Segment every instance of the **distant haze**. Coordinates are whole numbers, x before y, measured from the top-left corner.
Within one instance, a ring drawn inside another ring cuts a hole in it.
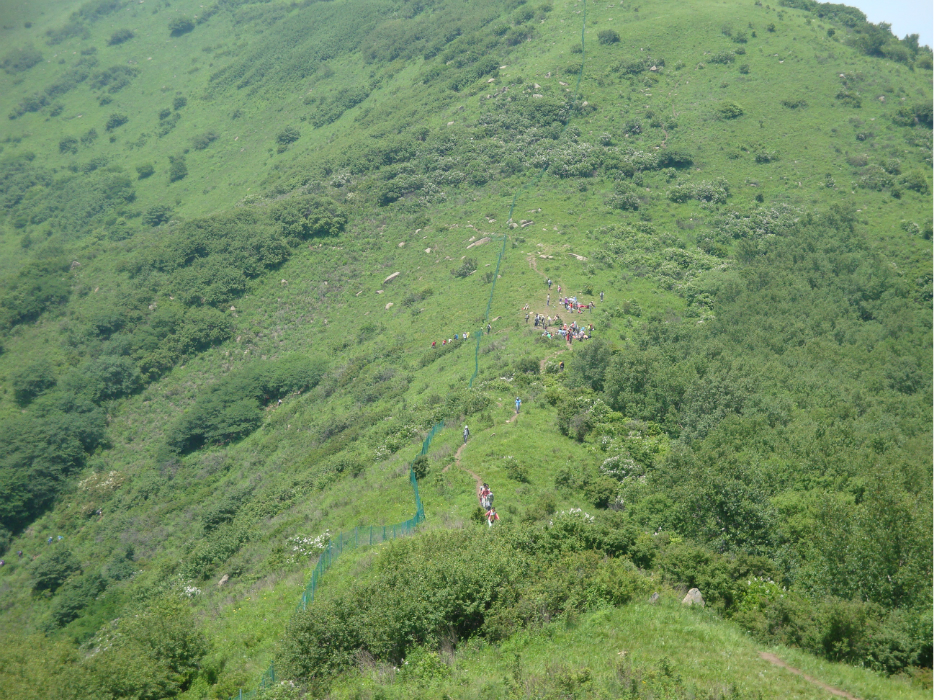
[[[865,13],[870,21],[874,23],[885,22],[891,24],[892,32],[901,38],[909,34],[919,34],[921,44],[931,46],[934,42],[932,26],[934,22],[934,4],[929,0],[899,0],[895,3],[890,0],[862,0],[850,1],[844,0],[845,4],[857,7]]]

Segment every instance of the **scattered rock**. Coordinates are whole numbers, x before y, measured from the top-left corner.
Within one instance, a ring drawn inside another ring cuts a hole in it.
[[[424,252],[427,254],[430,254],[431,252],[431,248],[426,248]]]
[[[80,262],[76,261],[72,261],[72,262],[69,269],[74,270],[79,267],[80,267]]]
[[[376,293],[378,294],[382,294],[383,292],[383,290],[377,290]]]
[[[227,583],[229,579],[229,575],[226,574],[222,576],[217,585],[222,586],[226,583]]]
[[[543,98],[543,95],[541,94],[536,93],[531,96],[534,98]]]
[[[386,278],[383,280],[384,285],[391,282],[392,281],[400,275],[402,273],[397,271]]]
[[[491,241],[490,237],[486,236],[474,242],[467,246],[468,249],[475,247],[478,247],[487,243]]]
[[[541,86],[537,83],[536,82],[533,86],[534,89],[537,90],[541,89]]]
[[[420,233],[423,230],[420,228],[418,229],[416,229],[415,232],[416,235]]]
[[[682,605],[692,606],[693,605],[698,605],[701,607],[705,607],[705,602],[700,591],[696,588],[691,588],[682,601]]]
[[[393,306],[393,302],[390,302],[386,304],[385,309],[389,309]]]
[[[280,286],[288,286],[288,282],[284,279],[283,278],[280,282]]]
[[[572,253],[568,253],[573,257],[575,257],[578,261],[582,261],[582,262],[587,260],[587,258],[583,256]]]
[[[562,81],[559,81],[559,84],[563,86],[568,86],[568,84]]]
[[[528,221],[526,222],[521,224],[522,228],[524,228],[535,223],[532,221]]]
[[[453,123],[455,122],[451,121],[447,123],[447,126],[451,126],[455,124]]]
[[[397,244],[399,248],[403,248],[406,244],[405,242],[401,242]]]
[[[650,604],[656,604],[660,598],[660,596],[658,592],[654,592],[650,598],[649,601]]]
[[[495,78],[491,78],[487,80],[487,83],[491,83],[495,82]]]

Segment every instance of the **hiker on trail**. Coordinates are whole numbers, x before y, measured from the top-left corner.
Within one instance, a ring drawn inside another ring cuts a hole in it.
[[[561,361],[559,364],[559,371],[564,371],[564,361]]]
[[[530,314],[529,312],[526,312],[525,317],[526,323],[528,323],[529,322]]]
[[[520,411],[521,405],[521,400],[518,396],[515,401],[516,413],[518,415]]]
[[[488,323],[487,328],[487,330],[488,336],[491,332],[491,324]]]
[[[463,437],[464,443],[465,445],[470,434],[469,428],[465,425],[463,432]]]
[[[478,493],[481,505],[485,510],[489,510],[491,508],[492,498],[492,492],[488,484],[484,483]]]
[[[550,306],[550,294],[547,294],[546,297],[546,306]]]
[[[561,289],[561,286],[559,285],[558,284],[557,291],[557,292],[560,298]]]
[[[602,290],[600,293],[600,299],[602,303],[604,300],[604,293]]]
[[[488,511],[486,515],[488,522],[488,527],[492,527],[493,522],[499,520],[499,517],[494,508],[491,507],[489,511]]]
[[[465,340],[468,339],[469,335],[469,332],[465,332],[463,335],[463,339]]]
[[[549,289],[549,291],[552,285],[552,281],[549,277],[547,280],[547,285]]]
[[[436,346],[436,341],[433,341],[431,345],[432,348],[435,348]]]
[[[51,545],[53,541],[53,537],[50,536],[47,541],[47,544]]]
[[[455,334],[454,336],[454,340],[458,340],[459,339],[458,334]]]

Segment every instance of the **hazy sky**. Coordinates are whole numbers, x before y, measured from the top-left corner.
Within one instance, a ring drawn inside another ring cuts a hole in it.
[[[893,33],[901,38],[908,34],[919,34],[921,44],[929,46],[934,45],[932,37],[932,26],[934,26],[934,3],[930,0],[842,0],[845,4],[857,7],[865,13],[870,21],[874,23],[885,22],[891,24]]]

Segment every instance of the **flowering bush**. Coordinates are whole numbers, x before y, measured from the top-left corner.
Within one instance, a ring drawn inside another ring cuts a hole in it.
[[[316,537],[305,536],[299,535],[288,538],[286,542],[287,548],[289,552],[289,563],[293,564],[302,562],[322,552],[327,546],[330,541],[331,535],[329,529]]]

